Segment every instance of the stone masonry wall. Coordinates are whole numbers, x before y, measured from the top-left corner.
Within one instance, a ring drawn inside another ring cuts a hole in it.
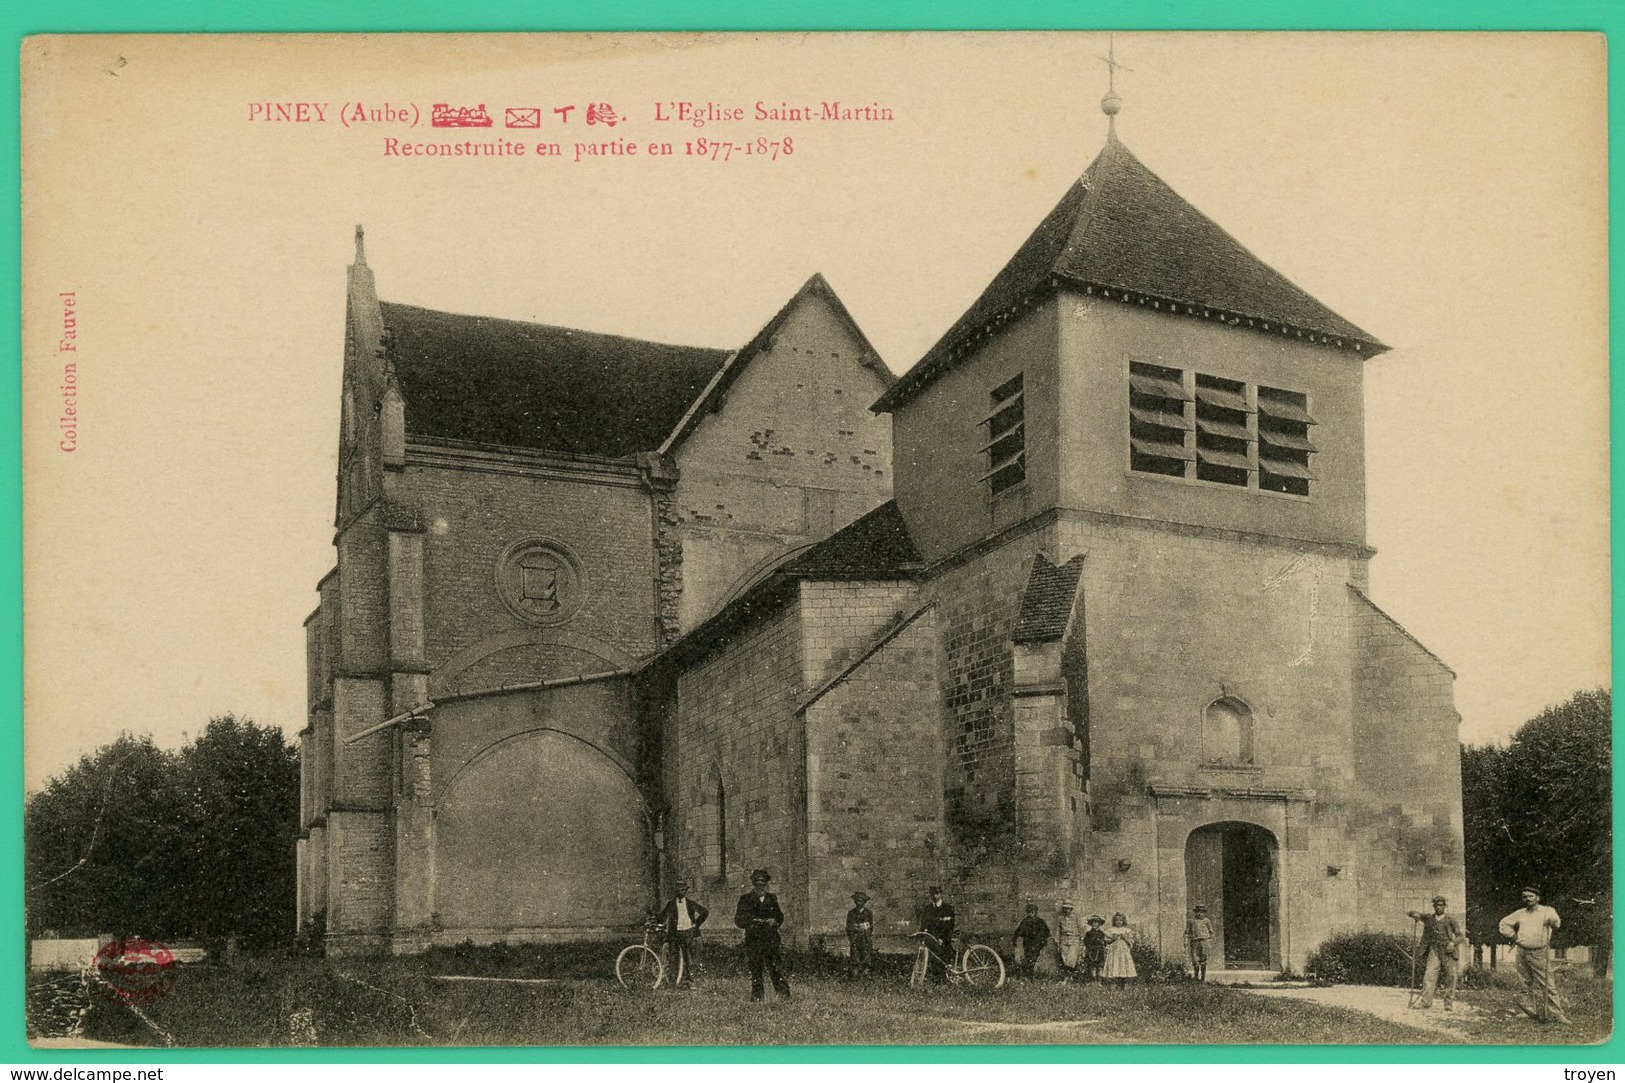
[[[767,868],[788,919],[783,934],[787,945],[804,944],[807,926],[804,840],[804,751],[802,725],[795,711],[802,693],[803,659],[799,601],[792,599],[772,615],[735,634],[728,646],[687,667],[677,678],[677,709],[662,744],[668,761],[668,806],[674,811],[665,838],[667,866],[672,875],[689,877],[695,896],[715,910],[713,942],[736,945],[743,936],[731,925],[732,909],[754,867]],[[705,868],[706,840],[716,838],[719,826],[726,837],[726,850],[714,871]],[[718,811],[714,795],[719,778],[724,791],[725,824],[707,823]]]
[[[386,539],[381,520],[381,504],[375,503],[343,529],[338,539],[339,569],[337,588],[338,655],[336,671],[342,674],[373,674],[381,672],[387,663],[388,600],[386,570]]]
[[[852,892],[860,889],[869,894],[881,950],[904,951],[906,934],[915,928],[914,915],[930,884],[940,882],[948,859],[943,819],[943,742],[936,669],[937,644],[932,612],[928,609],[861,663],[806,711],[808,754],[808,844],[811,873],[809,931],[836,952],[844,951],[844,920]],[[835,620],[809,618],[814,641],[828,635]],[[848,639],[873,643],[873,635]],[[839,609],[813,611],[832,617]]]
[[[1458,714],[1453,706],[1453,673],[1361,594],[1349,589],[1355,653],[1355,769],[1358,788],[1365,796],[1352,825],[1356,834],[1356,861],[1351,873],[1357,877],[1361,925],[1405,931],[1404,911],[1419,908],[1434,894],[1445,894],[1457,914],[1465,910]]]
[[[557,628],[605,642],[635,656],[647,653],[656,647],[654,556],[649,497],[629,474],[627,485],[548,475],[527,475],[409,464],[401,476],[401,492],[415,501],[425,527],[425,650],[430,668],[495,634],[532,627],[506,608],[496,590],[496,566],[507,546],[532,537],[560,541],[581,560],[589,593],[580,611]],[[535,672],[527,679],[536,680],[563,674]]]
[[[997,547],[941,572],[927,587],[936,604],[934,617],[940,646],[938,670],[946,730],[945,817],[954,856],[954,888],[944,885],[958,910],[961,927],[999,929],[1006,923],[1017,877],[1007,863],[1019,854],[1016,771],[1013,630],[1035,552],[1048,548],[1049,533],[1043,529],[1016,533]]]
[[[717,411],[706,416],[673,452],[682,475],[672,502],[682,533],[681,628],[692,629],[749,579],[789,551],[822,539],[890,498],[890,423],[867,410],[886,385],[879,374],[860,362],[867,351],[838,314],[815,292],[806,292],[791,303],[774,337],[746,362]]]

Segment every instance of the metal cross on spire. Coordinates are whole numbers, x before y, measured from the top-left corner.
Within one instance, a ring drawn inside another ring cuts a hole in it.
[[[1115,70],[1121,68],[1126,71],[1133,71],[1125,65],[1115,60],[1114,45],[1114,35],[1109,35],[1108,42],[1108,56],[1097,58],[1108,67],[1108,92],[1114,91],[1114,80]]]
[[[1132,70],[1115,60],[1114,35],[1108,35],[1108,56],[1098,58],[1108,67],[1108,91],[1101,101],[1101,110],[1107,115],[1109,124],[1108,139],[1115,139],[1115,117],[1121,109],[1122,100],[1115,90],[1115,72],[1120,68],[1126,71]]]

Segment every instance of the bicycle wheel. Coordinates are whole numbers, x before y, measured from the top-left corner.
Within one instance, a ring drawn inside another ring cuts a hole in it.
[[[623,987],[630,989],[646,988],[654,989],[659,987],[664,977],[665,968],[657,952],[645,945],[638,944],[627,947],[621,951],[616,960],[615,969],[616,978]]]
[[[1003,960],[995,950],[985,945],[972,945],[966,949],[962,958],[962,972],[965,979],[970,985],[977,987],[1000,988],[1004,983],[1006,975]]]
[[[686,975],[686,964],[685,953],[675,946],[670,950],[675,957],[675,972],[671,982],[674,989],[681,987]]]
[[[910,978],[910,985],[919,986],[927,982],[929,967],[929,957],[927,949],[922,945],[917,951]]]

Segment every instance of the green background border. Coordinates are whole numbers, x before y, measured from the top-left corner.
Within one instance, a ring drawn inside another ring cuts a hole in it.
[[[228,12],[200,2],[78,0],[61,13],[23,13],[19,2],[0,14],[15,47],[29,33],[133,32],[366,31],[979,29],[983,30],[1581,30],[1608,33],[1625,27],[1625,5],[1616,0],[1559,0],[1538,5],[1501,0],[1458,0],[1421,4],[1397,0],[1351,0],[1317,5],[1300,0],[1164,0],[1142,7],[1123,0],[1062,0],[1006,4],[968,0],[832,1],[794,5],[752,0],[696,0],[663,4],[648,0],[607,0],[565,6],[509,0],[358,2],[339,0],[233,4]],[[17,439],[0,440],[0,603],[0,733],[0,792],[10,795],[0,816],[0,956],[0,1063],[113,1064],[495,1062],[626,1063],[872,1062],[877,1063],[1011,1062],[1032,1063],[1563,1063],[1590,1065],[1625,1062],[1618,1036],[1598,1047],[1222,1046],[970,1046],[659,1048],[500,1048],[496,1049],[37,1051],[26,1046],[23,1029],[22,806],[22,661],[20,448]],[[1618,179],[1625,170],[1620,131],[1625,104],[1609,54],[1610,256],[1618,252],[1625,221]],[[9,346],[0,354],[0,424],[19,431],[20,304],[0,314]],[[18,207],[18,81],[0,80],[0,134],[9,160],[0,191],[0,205]],[[10,257],[0,269],[7,296],[19,297],[20,213],[0,223],[0,243]],[[1611,422],[1618,429],[1625,392],[1612,391]],[[1543,72],[1527,72],[1528,93],[1540,94]],[[1622,286],[1611,284],[1611,310],[1618,312]],[[1611,537],[1617,555],[1622,537],[1616,520]],[[1610,336],[1611,349],[1622,341],[1617,320]],[[1610,466],[1613,482],[1622,474],[1617,455]],[[1619,838],[1620,808],[1614,804],[1615,838]],[[1620,610],[1616,575],[1613,612]]]

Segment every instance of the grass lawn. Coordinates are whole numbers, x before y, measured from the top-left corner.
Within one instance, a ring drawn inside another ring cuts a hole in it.
[[[143,1008],[144,1019],[119,1004],[99,998],[86,1020],[85,1037],[142,1045],[219,1046],[292,1045],[300,1033],[324,1045],[663,1045],[1119,1043],[1440,1043],[1453,1039],[1358,1013],[1307,1002],[1269,999],[1212,984],[1131,984],[1125,989],[1014,980],[998,991],[950,987],[914,989],[895,973],[858,983],[844,982],[805,963],[793,978],[793,1000],[748,1003],[748,980],[733,952],[717,950],[696,990],[629,992],[606,977],[610,968],[594,957],[553,969],[544,985],[442,980],[446,972],[548,976],[551,969],[521,956],[501,965],[459,966],[449,957],[361,961],[279,957],[247,959],[233,966],[184,967],[170,995]],[[1564,975],[1574,1028],[1543,1028],[1510,1015],[1513,993],[1499,988],[1464,991],[1460,999],[1494,1014],[1468,1024],[1462,1040],[1500,1044],[1602,1041],[1611,1027],[1611,987],[1576,971]]]
[[[1459,1024],[1472,1042],[1494,1044],[1600,1043],[1610,1038],[1613,1026],[1613,983],[1595,978],[1588,967],[1559,964],[1556,973],[1557,985],[1572,1024],[1566,1027],[1544,1026],[1529,1019],[1516,1005],[1520,987],[1510,974],[1487,987],[1461,989],[1457,999],[1479,1010],[1478,1014],[1468,1016]]]

